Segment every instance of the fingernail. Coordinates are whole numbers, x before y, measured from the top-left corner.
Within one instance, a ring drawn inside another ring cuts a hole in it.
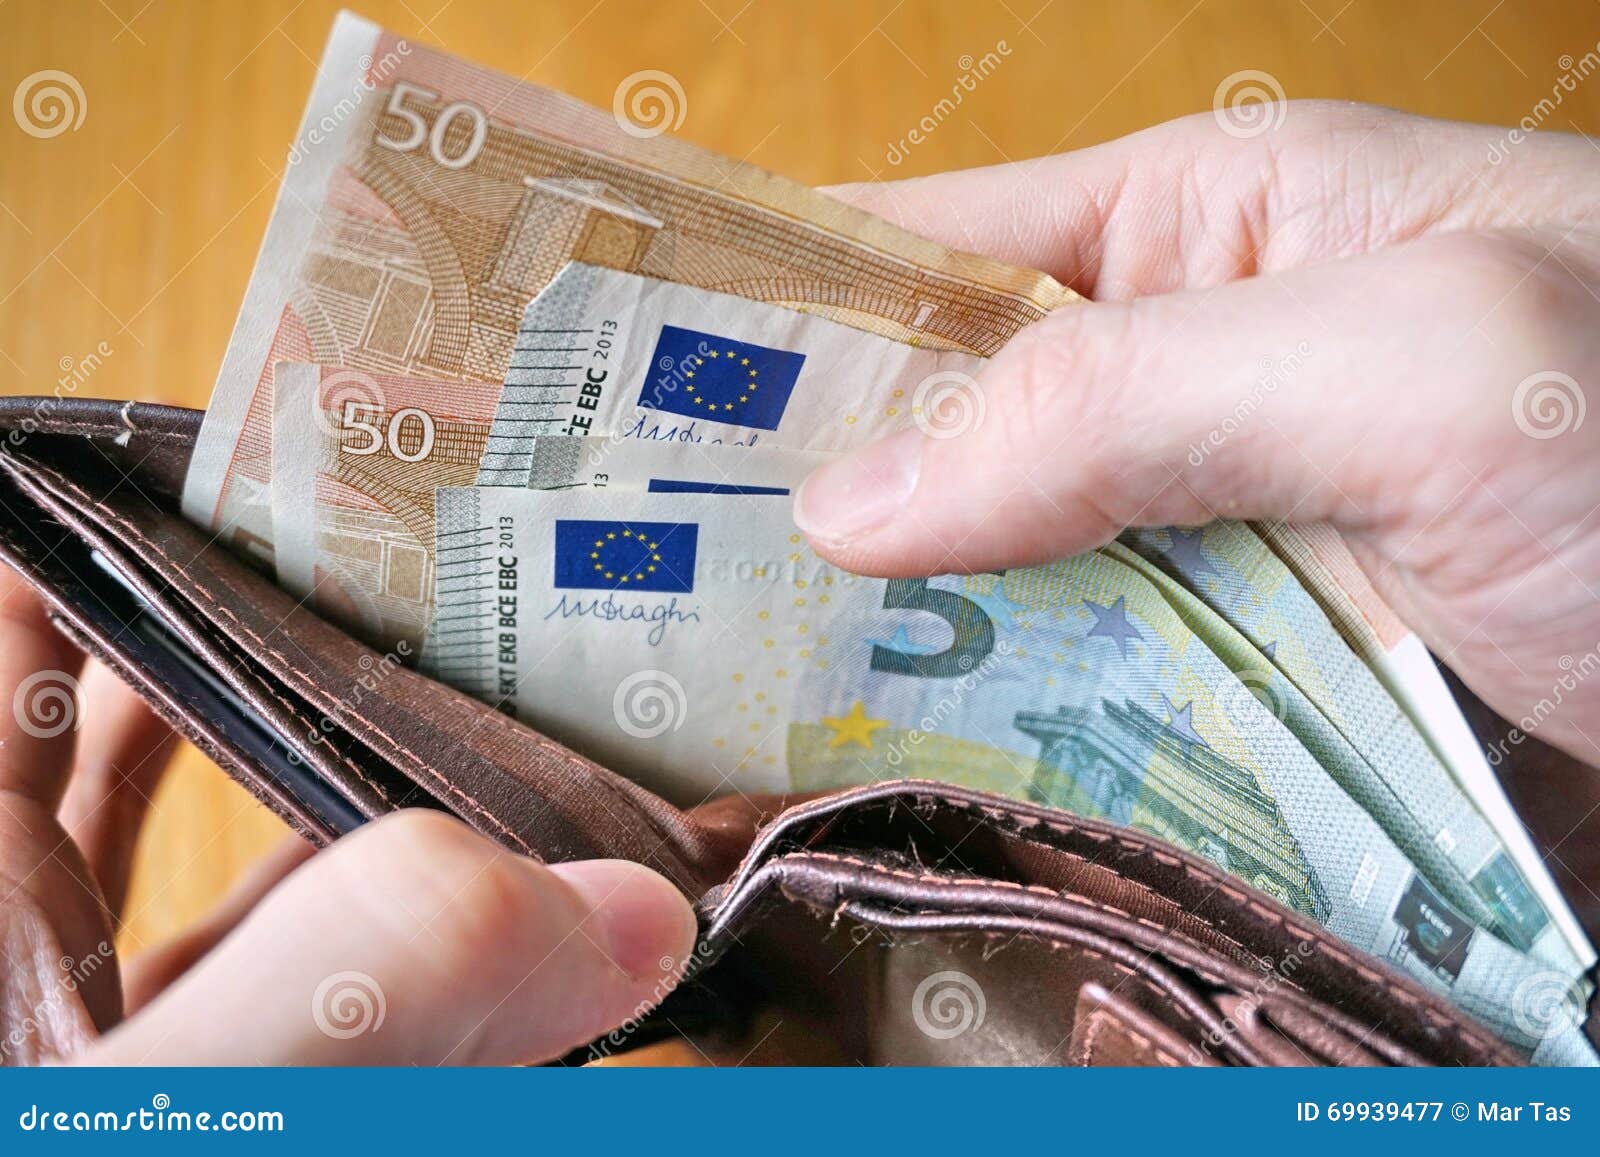
[[[905,429],[813,472],[803,483],[794,501],[795,524],[808,535],[839,544],[873,533],[903,513],[919,479],[924,438],[917,429]]]
[[[598,942],[620,969],[635,979],[654,977],[680,969],[693,950],[697,929],[694,913],[682,894],[669,881],[642,865],[618,859],[550,864],[550,870],[569,884],[593,913],[582,923],[583,932]]]

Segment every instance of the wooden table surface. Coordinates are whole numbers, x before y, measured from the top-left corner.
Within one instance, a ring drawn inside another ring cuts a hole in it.
[[[410,37],[608,108],[621,79],[646,68],[671,72],[686,93],[682,137],[810,183],[901,177],[1087,146],[1165,119],[1210,108],[1224,80],[1247,69],[1267,73],[1287,97],[1329,97],[1380,103],[1440,117],[1513,124],[1533,114],[1550,130],[1600,132],[1600,76],[1559,89],[1600,41],[1600,2],[1589,0],[807,0],[364,0],[362,14]],[[335,0],[0,0],[0,97],[44,69],[68,73],[81,91],[79,126],[51,137],[26,133],[20,112],[0,120],[0,392],[51,394],[67,378],[76,394],[206,404],[334,10]],[[284,833],[280,824],[191,749],[182,751],[159,792],[143,840],[124,939],[131,950],[167,936],[206,910],[239,871]],[[987,53],[997,62],[948,116],[934,108]],[[897,147],[930,114],[939,124],[921,143]],[[1559,90],[1560,107],[1534,110]]]

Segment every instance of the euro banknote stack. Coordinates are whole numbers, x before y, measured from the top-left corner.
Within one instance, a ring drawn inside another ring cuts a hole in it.
[[[887,581],[848,574],[816,557],[791,519],[792,493],[817,465],[913,423],[933,437],[957,436],[986,417],[978,370],[1018,329],[1077,298],[1044,275],[949,251],[791,183],[538,88],[509,80],[342,15],[335,27],[186,483],[185,512],[274,571],[282,585],[365,639],[688,807],[726,793],[804,792],[907,776],[949,781],[1128,825],[1196,853],[1438,991],[1541,1063],[1592,1062],[1581,1028],[1595,954],[1520,825],[1422,645],[1380,601],[1330,528],[1233,524],[1131,531],[1101,549],[1043,567]]]

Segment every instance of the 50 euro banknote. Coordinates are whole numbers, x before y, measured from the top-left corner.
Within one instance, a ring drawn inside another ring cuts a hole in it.
[[[334,26],[200,436],[182,499],[185,514],[243,548],[270,559],[274,367],[283,361],[497,387],[506,380],[525,306],[571,259],[806,310],[873,334],[934,348],[991,354],[1020,328],[1076,297],[1047,276],[941,247],[795,183],[631,124],[613,115],[408,41],[347,13]]]
[[[434,489],[471,484],[526,486],[561,485],[576,466],[576,449],[607,456],[620,446],[666,442],[844,452],[917,420],[933,427],[980,403],[973,377],[983,360],[969,353],[905,344],[799,311],[574,261],[525,309],[503,384],[463,382],[301,363],[278,364],[272,469],[279,582],[380,647],[419,644],[432,614]],[[566,454],[553,434],[573,435]]]
[[[1207,857],[1366,950],[1396,962],[1541,1059],[1588,1057],[1574,1014],[1535,1024],[1520,1010],[1538,985],[1582,986],[1574,971],[1525,954],[1458,914],[1400,846],[1346,793],[1295,733],[1238,679],[1151,581],[1112,552],[1097,551],[1045,567],[986,575],[879,581],[841,572],[810,554],[780,495],[466,487],[441,490],[436,504],[440,629],[428,645],[429,669],[684,805],[731,791],[808,791],[910,775],[949,780],[1138,827]]]

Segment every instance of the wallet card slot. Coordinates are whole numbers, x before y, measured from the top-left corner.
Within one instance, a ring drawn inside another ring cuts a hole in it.
[[[42,504],[133,573],[148,576],[146,595],[172,613],[190,644],[221,670],[238,665],[259,675],[258,689],[296,701],[315,734],[361,744],[387,771],[437,799],[459,817],[516,852],[555,860],[615,856],[652,864],[696,898],[711,884],[704,865],[725,862],[723,844],[661,799],[524,726],[368,648],[306,609],[175,514],[91,463],[75,463],[71,477],[42,437],[3,457],[7,467]],[[367,773],[352,763],[330,775],[352,789]]]
[[[1012,888],[1056,894],[1068,878],[1082,898],[1133,919],[1129,928],[1165,929],[1171,951],[1201,951],[1225,984],[1247,989],[1267,972],[1293,972],[1293,983],[1357,1035],[1373,1024],[1384,1025],[1399,1048],[1419,1054],[1476,1057],[1476,1062],[1518,1063],[1516,1054],[1441,999],[1201,859],[1134,832],[1039,805],[1027,804],[932,781],[897,781],[855,789],[790,809],[760,833],[739,872],[720,895],[715,922],[735,919],[740,898],[769,860],[799,850],[837,849],[882,859],[885,849],[895,849],[923,864],[959,864],[987,892],[1007,877]],[[1030,857],[1006,850],[1001,832],[1033,846]]]
[[[900,988],[883,970],[903,972],[917,952],[929,957],[921,966],[923,978],[944,972],[940,959],[963,943],[977,946],[965,955],[961,976],[977,992],[1005,993],[1005,1005],[1022,1018],[1002,1033],[1009,1049],[1025,1048],[1021,1063],[1064,1063],[1071,1038],[1078,986],[1092,980],[1133,996],[1150,1017],[1160,1021],[1169,1049],[1181,1042],[1185,1058],[1203,1063],[1209,1057],[1232,1063],[1260,1063],[1265,1057],[1230,1028],[1210,996],[1211,984],[1145,946],[1120,937],[1116,931],[1009,909],[977,880],[971,895],[939,896],[926,877],[919,877],[920,895],[912,899],[892,882],[896,872],[862,859],[823,852],[797,852],[770,860],[752,877],[736,915],[715,921],[711,937],[734,936],[748,944],[783,906],[801,905],[819,919],[851,923],[893,949],[879,969],[879,987]],[[876,1033],[900,1036],[890,1051],[915,1063],[936,1063],[937,1053],[916,1055],[917,1038],[896,1025],[918,1002],[878,995]],[[860,934],[845,938],[837,951],[841,961],[867,950]],[[996,1063],[999,1058],[967,1055],[962,1063]],[[1207,1038],[1217,1042],[1209,1054],[1202,1050]]]
[[[101,605],[108,587],[136,597],[140,605],[134,607],[124,630],[145,615],[157,619],[171,640],[211,671],[214,677],[251,705],[263,726],[285,745],[289,736],[303,736],[307,742],[297,748],[299,757],[364,818],[373,818],[395,807],[396,796],[361,769],[337,737],[320,733],[315,714],[259,676],[221,637],[191,621],[174,595],[174,585],[146,567],[125,541],[87,522],[77,508],[62,503],[58,496],[21,468],[15,456],[2,459],[26,495],[52,514],[64,531],[55,553],[76,552],[81,560],[77,570],[83,576],[101,574]],[[184,667],[173,659],[171,648],[159,648],[167,653],[156,664],[166,677],[186,681]],[[97,551],[121,576],[122,584],[113,583],[90,558]],[[252,758],[251,769],[266,775]],[[154,645],[146,632],[146,645]],[[148,651],[143,661],[153,661]]]

